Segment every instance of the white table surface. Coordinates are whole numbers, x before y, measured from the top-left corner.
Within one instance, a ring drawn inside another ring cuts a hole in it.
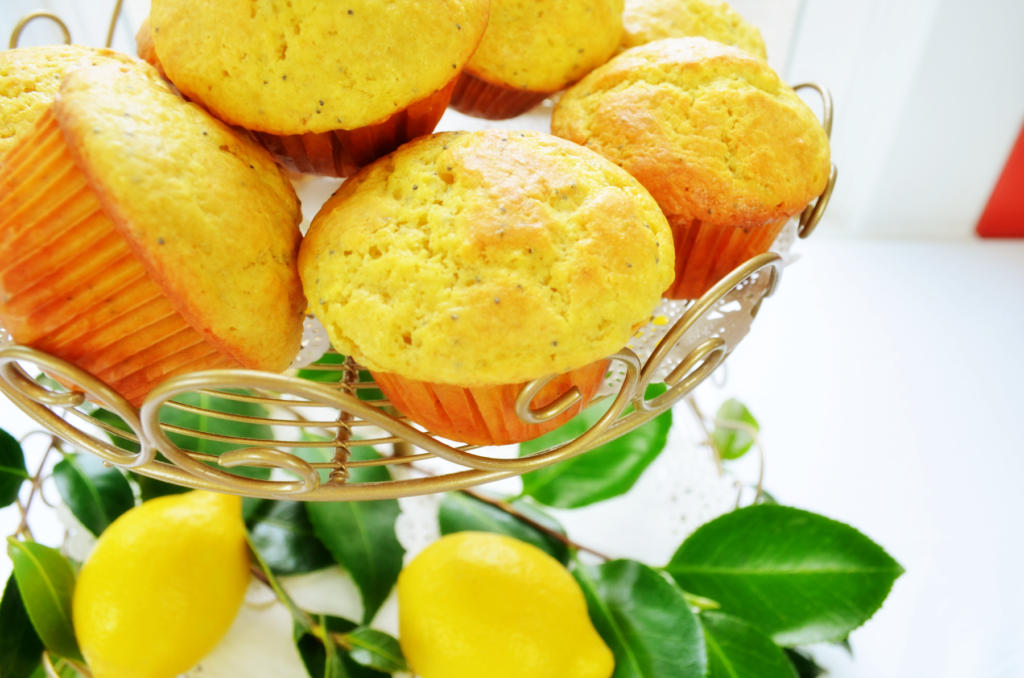
[[[906,569],[883,608],[866,626],[852,633],[853,659],[834,646],[814,648],[834,678],[1024,678],[1024,532],[1023,451],[1020,422],[1024,421],[1024,243],[858,241],[830,239],[823,233],[797,246],[805,257],[787,271],[777,296],[766,301],[751,334],[729,360],[726,386],[703,385],[697,395],[711,412],[727,396],[744,400],[761,422],[767,455],[766,487],[781,501],[852,524],[886,548]],[[596,507],[558,514],[577,540],[609,553],[664,564],[677,542],[668,537],[651,494],[640,487],[630,495]],[[0,425],[17,436],[37,427],[0,397]],[[40,541],[57,544],[64,532],[47,510],[32,524]],[[694,433],[686,411],[678,408],[673,447],[689,446]],[[0,534],[14,531],[16,510],[0,509]],[[671,468],[659,461],[640,485]],[[0,577],[6,578],[11,563],[0,557]],[[36,444],[29,440],[30,456],[37,460]],[[749,476],[752,460],[738,472]]]

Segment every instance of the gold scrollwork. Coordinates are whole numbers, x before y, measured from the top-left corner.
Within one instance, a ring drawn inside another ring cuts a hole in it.
[[[802,239],[806,239],[811,235],[824,213],[836,184],[837,174],[837,166],[832,163],[828,183],[822,195],[804,209],[800,216],[798,236]],[[833,118],[833,103],[830,91],[823,83],[811,82],[794,86],[794,90],[813,89],[821,96],[823,108],[822,127],[830,140],[832,130]]]
[[[14,345],[0,349],[0,385],[7,394],[15,393],[21,398],[13,398],[18,405],[30,415],[45,412],[46,423],[61,437],[71,443],[83,447],[109,463],[126,468],[137,468],[152,462],[156,452],[141,439],[141,450],[136,455],[78,430],[53,412],[50,407],[70,409],[82,405],[87,397],[121,417],[136,435],[142,428],[137,411],[121,396],[104,383],[84,370],[52,356],[23,346]],[[74,385],[75,389],[66,393],[55,393],[45,388],[27,375],[18,362],[32,363],[46,373]]]
[[[774,253],[765,253],[751,259],[736,269],[690,306],[659,343],[644,366],[634,400],[637,411],[641,413],[650,413],[663,410],[677,402],[709,376],[735,347],[726,345],[724,340],[716,337],[708,340],[696,347],[670,374],[666,381],[670,387],[666,392],[649,401],[645,399],[646,389],[653,381],[656,374],[675,347],[695,324],[731,291],[753,275],[767,270],[770,278],[763,297],[774,295],[780,281],[783,268],[781,257]]]
[[[12,32],[9,42],[9,48],[13,49],[17,48],[21,35],[28,24],[35,20],[43,18],[51,20],[58,25],[63,34],[64,40],[64,44],[68,45],[72,43],[70,31],[67,26],[59,16],[51,12],[43,10],[38,10],[30,13],[22,17],[16,24]]]

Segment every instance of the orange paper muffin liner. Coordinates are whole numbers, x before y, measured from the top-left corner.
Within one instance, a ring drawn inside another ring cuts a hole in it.
[[[249,130],[253,138],[271,152],[282,166],[294,172],[341,178],[350,177],[363,167],[394,151],[401,145],[421,136],[431,134],[447,108],[458,78],[456,76],[444,88],[392,115],[384,121],[352,130],[337,129],[326,132],[294,135],[280,135]],[[142,25],[136,37],[138,55],[166,77],[156,53],[147,19]]]
[[[401,145],[421,136],[431,134],[447,108],[457,79],[453,79],[441,90],[397,113],[380,123],[351,130],[333,130],[329,132],[297,135],[278,135],[262,132],[253,132],[253,136],[278,159],[281,164],[292,171],[342,178],[352,176],[361,168],[394,151]]]
[[[459,77],[451,97],[450,106],[461,113],[475,117],[492,120],[501,120],[515,117],[530,110],[552,94],[551,92],[538,92],[507,87],[495,84],[476,77],[464,71]]]
[[[756,255],[767,252],[789,219],[788,217],[766,225],[747,229],[739,227],[712,225],[668,216],[668,220],[672,228],[676,255],[676,276],[672,286],[664,293],[668,299],[693,300],[699,298],[733,270]]]
[[[76,165],[51,110],[0,159],[0,284],[0,322],[18,343],[42,350],[90,372],[138,407],[155,385],[174,376],[202,369],[241,367],[236,361],[213,348],[177,311],[158,285],[150,278],[88,184],[85,175]]]
[[[464,387],[412,380],[393,374],[373,372],[373,376],[379,388],[398,410],[437,436],[473,445],[507,445],[531,440],[557,428],[576,416],[592,399],[603,381],[609,365],[608,360],[601,360],[558,376],[545,386],[531,404],[534,409],[548,405],[575,385],[584,398],[553,420],[538,424],[527,424],[515,414],[515,402],[523,384],[471,387]]]

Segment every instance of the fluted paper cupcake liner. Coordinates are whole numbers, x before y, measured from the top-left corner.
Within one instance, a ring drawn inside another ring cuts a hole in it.
[[[451,98],[450,106],[461,113],[475,117],[492,120],[500,120],[512,118],[527,112],[553,93],[547,92],[538,92],[507,87],[491,83],[476,77],[464,71],[459,77]]]
[[[788,217],[773,223],[747,229],[739,227],[711,225],[695,221],[678,219],[670,216],[668,219],[672,228],[676,255],[676,278],[664,296],[670,299],[696,300],[737,267],[753,257],[768,251],[775,239],[788,221]]]
[[[47,112],[0,161],[0,291],[0,319],[16,341],[59,357],[90,372],[138,406],[153,387],[170,377],[193,371],[199,363],[205,368],[234,368],[240,365],[211,346],[176,310],[157,284],[152,281],[87,183],[84,173],[76,166],[52,112]]]
[[[280,164],[294,172],[342,178],[352,176],[361,168],[394,151],[401,145],[421,136],[431,134],[445,112],[457,81],[457,77],[435,93],[395,113],[382,122],[351,130],[339,129],[326,132],[294,135],[283,135],[250,130],[252,137],[273,154]],[[136,37],[138,56],[165,74],[155,50],[147,18]]]
[[[608,367],[608,361],[600,360],[557,377],[544,387],[532,403],[533,408],[545,407],[574,386],[580,390],[582,400],[554,419],[538,424],[525,423],[515,413],[515,403],[523,384],[471,387],[465,387],[417,381],[393,374],[374,372],[373,376],[379,388],[399,411],[437,436],[474,445],[506,445],[532,440],[564,424],[575,416],[591,401],[601,384]]]

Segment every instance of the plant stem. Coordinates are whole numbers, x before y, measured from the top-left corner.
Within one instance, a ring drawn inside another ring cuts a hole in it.
[[[523,514],[507,501],[496,499],[469,489],[465,489],[460,491],[503,511],[571,548],[581,551],[585,551],[603,560],[608,561],[613,559],[598,551],[570,540],[567,536],[540,523]]]
[[[59,440],[54,436],[51,436],[51,441],[50,445],[45,452],[36,473],[31,478],[32,483],[30,492],[21,511],[21,519],[14,535],[16,537],[23,534],[33,541],[34,539],[28,525],[28,516],[33,501],[37,493],[41,491],[42,478],[43,471],[50,455],[57,448]]]
[[[747,433],[751,438],[758,452],[759,458],[759,473],[756,488],[755,503],[760,499],[763,493],[763,484],[765,465],[765,456],[758,429],[744,422],[725,420],[721,420],[716,418],[711,420],[716,427],[729,428]]]
[[[705,436],[706,442],[712,450],[716,466],[720,477],[724,474],[724,468],[721,454],[714,442],[713,437],[706,424],[706,419],[699,407],[693,394],[686,396],[686,400],[692,411]]]

